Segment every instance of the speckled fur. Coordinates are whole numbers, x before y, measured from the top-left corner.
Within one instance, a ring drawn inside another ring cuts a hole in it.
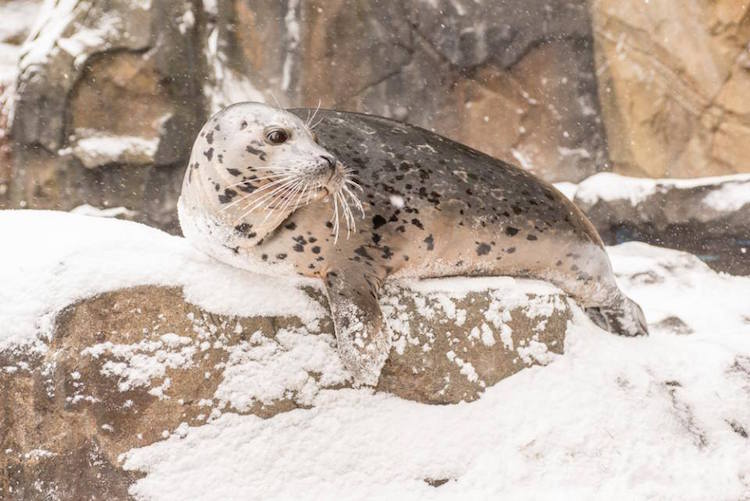
[[[554,283],[593,313],[592,318],[609,330],[628,335],[647,334],[641,309],[618,289],[606,252],[596,231],[580,210],[556,189],[527,172],[418,127],[370,115],[320,110],[316,130],[318,144],[350,169],[363,190],[364,218],[357,221],[357,232],[335,243],[331,232],[330,203],[322,197],[295,211],[261,238],[249,238],[225,217],[216,215],[226,200],[216,195],[240,176],[248,176],[248,165],[222,165],[218,156],[232,156],[225,148],[237,148],[244,132],[221,112],[208,121],[195,145],[180,199],[180,219],[186,236],[207,252],[235,266],[271,273],[293,273],[325,279],[337,334],[346,330],[349,340],[338,339],[343,359],[360,383],[375,384],[390,347],[376,298],[386,276],[428,277],[509,275],[538,278]],[[300,156],[320,154],[306,146],[294,151]],[[256,156],[275,146],[255,144]],[[240,104],[229,108],[234,115],[250,104]],[[206,135],[218,126],[222,130],[208,141]],[[310,110],[289,110],[303,119]],[[355,311],[364,318],[347,318]]]

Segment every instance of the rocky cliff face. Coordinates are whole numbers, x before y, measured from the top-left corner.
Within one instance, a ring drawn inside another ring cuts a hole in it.
[[[14,92],[7,93],[0,124],[7,119],[14,142],[0,147],[0,208],[21,207],[69,209],[85,203],[100,207],[124,206],[135,211],[135,219],[176,232],[175,204],[189,148],[201,122],[224,105],[239,100],[261,100],[286,106],[329,107],[384,115],[420,125],[528,169],[551,181],[578,181],[601,170],[648,177],[692,177],[747,171],[750,140],[750,51],[750,8],[746,2],[661,2],[582,0],[475,2],[449,0],[372,2],[357,0],[260,2],[255,0],[175,1],[95,1],[47,1],[24,46],[25,29],[0,29],[3,53],[20,56]],[[38,6],[36,0],[0,1],[3,17],[11,19],[10,5]]]
[[[16,145],[9,188],[0,202],[5,207],[71,208],[84,203],[100,206],[126,206],[139,212],[139,220],[174,230],[174,206],[180,179],[192,141],[203,119],[224,105],[239,100],[277,101],[283,106],[320,106],[381,114],[420,125],[534,171],[550,180],[579,179],[605,168],[607,157],[604,130],[599,118],[590,17],[584,2],[434,2],[296,1],[267,3],[245,0],[206,2],[169,2],[52,2],[21,52],[10,127]]]
[[[712,2],[673,0],[646,2],[639,0],[593,0],[591,4],[595,35],[599,88],[611,159],[615,170],[624,174],[648,177],[694,177],[750,171],[750,4],[745,1],[723,0]]]

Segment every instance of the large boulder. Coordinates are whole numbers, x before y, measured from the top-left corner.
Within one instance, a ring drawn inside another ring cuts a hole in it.
[[[615,244],[630,240],[638,240],[687,251],[697,255],[715,269],[741,275],[750,275],[750,174],[744,174],[690,180],[630,178],[611,173],[600,173],[578,184],[561,187],[586,214],[606,243]]]
[[[326,299],[316,281],[290,282],[232,269],[190,250],[183,240],[134,223],[72,215],[26,211],[0,218],[0,226],[11,233],[16,226],[57,241],[55,246],[39,248],[34,241],[18,242],[4,250],[19,266],[0,275],[10,289],[1,293],[0,330],[0,416],[5,484],[0,484],[2,498],[29,499],[54,491],[62,499],[123,498],[138,475],[123,470],[119,455],[213,421],[224,413],[251,414],[264,418],[311,405],[321,390],[350,388],[351,378],[339,359]],[[547,283],[500,277],[387,282],[381,304],[394,344],[375,391],[429,404],[451,404],[478,399],[489,387],[525,368],[549,363],[563,352],[565,336],[575,308],[561,292]]]
[[[728,174],[750,170],[750,76],[750,3],[741,1],[662,0],[649,2],[641,0],[593,0],[591,6],[595,37],[600,98],[613,170],[626,175],[652,177],[692,177]]]

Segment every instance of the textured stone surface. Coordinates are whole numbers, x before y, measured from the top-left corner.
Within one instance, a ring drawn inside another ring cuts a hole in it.
[[[0,207],[72,208],[85,203],[98,206],[124,206],[137,212],[137,219],[170,230],[176,229],[173,213],[178,186],[194,135],[207,115],[233,101],[262,99],[288,106],[327,107],[379,114],[418,124],[515,164],[521,164],[549,180],[578,180],[607,167],[606,143],[598,109],[591,25],[585,2],[572,0],[493,2],[354,1],[264,2],[249,0],[135,2],[59,2],[22,50],[10,128],[16,145],[4,176],[12,181],[0,196]],[[125,151],[93,147],[91,139],[123,139],[135,145]]]
[[[184,301],[180,288],[144,286],[99,295],[72,305],[59,314],[46,352],[19,353],[10,349],[0,354],[0,425],[3,432],[0,461],[2,499],[31,499],[53,491],[62,499],[124,499],[135,474],[121,469],[118,456],[126,451],[164,439],[188,425],[196,427],[228,411],[267,417],[310,404],[319,389],[348,387],[347,376],[337,358],[331,322],[327,317],[318,324],[305,326],[295,317],[230,317],[212,314]],[[476,399],[487,387],[527,366],[548,361],[562,351],[565,333],[571,312],[566,299],[549,289],[527,288],[517,281],[508,289],[471,292],[453,297],[436,287],[419,293],[390,283],[382,302],[396,340],[377,390],[426,403],[449,403]],[[325,302],[317,292],[309,291],[313,300]]]
[[[602,173],[579,184],[573,201],[584,211],[606,243],[612,245],[631,240],[638,240],[661,246],[683,250],[697,255],[714,269],[740,275],[750,275],[750,176],[744,175],[704,180],[688,180],[683,182],[672,180],[641,180]],[[614,193],[601,189],[606,186],[614,187]]]
[[[607,133],[610,157],[615,171],[629,175],[652,177],[693,177],[750,171],[750,76],[750,5],[747,1],[727,0],[708,2],[696,0],[664,0],[649,2],[638,0],[595,0],[591,3],[595,35],[600,97]]]

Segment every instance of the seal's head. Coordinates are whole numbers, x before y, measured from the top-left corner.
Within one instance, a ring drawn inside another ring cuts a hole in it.
[[[244,102],[232,105],[211,117],[202,130],[193,147],[188,173],[183,188],[183,195],[197,179],[205,191],[214,194],[216,211],[224,222],[243,228],[259,240],[300,207],[318,200],[330,200],[333,212],[331,220],[336,238],[339,231],[339,212],[341,212],[348,232],[354,227],[354,218],[350,205],[361,208],[354,191],[357,187],[349,171],[328,151],[317,143],[316,137],[309,123],[290,113],[261,103]]]

